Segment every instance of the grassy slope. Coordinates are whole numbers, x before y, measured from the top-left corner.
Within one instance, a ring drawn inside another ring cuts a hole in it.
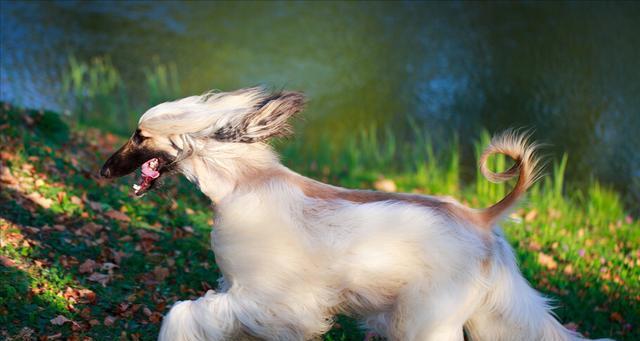
[[[209,204],[190,184],[172,178],[161,190],[139,199],[130,197],[131,177],[110,184],[93,177],[101,162],[123,140],[94,130],[68,131],[68,127],[53,114],[20,110],[4,105],[0,113],[0,142],[2,146],[0,176],[0,332],[3,338],[20,337],[57,336],[100,340],[125,339],[155,339],[162,316],[175,300],[196,298],[215,285],[217,271],[213,253],[209,250],[208,235],[212,221]],[[513,215],[514,221],[505,224],[506,235],[516,248],[522,270],[537,288],[556,299],[558,317],[587,335],[631,340],[640,338],[640,222],[626,216],[617,195],[595,184],[583,191],[572,190],[570,195],[563,194],[562,169],[560,164],[550,180],[533,189],[527,204]],[[328,142],[322,150],[303,151],[299,140],[280,146],[286,163],[295,169],[317,178],[348,186],[369,187],[383,174],[395,181],[400,190],[454,195],[474,206],[482,206],[503,195],[506,187],[478,183],[463,187],[459,185],[457,152],[436,156],[427,140],[417,133],[415,146],[397,144],[389,132],[383,143],[376,141],[376,134],[364,132],[340,150]],[[325,340],[350,340],[363,339],[352,320],[342,318]],[[406,167],[397,167],[399,154],[404,155]]]

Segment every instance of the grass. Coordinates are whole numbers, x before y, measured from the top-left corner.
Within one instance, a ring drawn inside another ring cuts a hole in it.
[[[105,340],[120,339],[155,339],[163,315],[176,300],[197,298],[215,285],[218,272],[208,240],[213,218],[208,201],[190,184],[178,178],[169,179],[162,189],[139,199],[132,198],[130,192],[131,176],[116,182],[105,182],[95,177],[96,171],[108,155],[123,141],[122,137],[87,128],[70,127],[55,113],[24,110],[4,104],[0,112],[1,141],[2,145],[0,179],[0,333],[6,340],[38,337]],[[554,299],[560,321],[589,336],[633,340],[640,338],[640,222],[626,214],[619,195],[596,182],[581,187],[569,186],[564,182],[564,170],[571,156],[565,156],[553,166],[550,176],[531,190],[527,200],[504,225],[507,237],[516,250],[522,271],[535,287]],[[386,130],[371,127],[349,138],[340,146],[328,139],[312,148],[306,148],[302,139],[277,142],[287,166],[315,178],[348,187],[373,188],[379,179],[391,179],[401,191],[451,195],[474,207],[481,207],[501,197],[509,186],[489,184],[481,179],[466,184],[460,180],[460,158],[456,141],[436,152],[426,133],[415,128],[409,143]],[[362,340],[363,335],[353,320],[341,316],[333,330],[325,336],[324,340]],[[507,160],[497,158],[491,162],[494,169],[507,167]],[[485,133],[476,148],[486,144],[489,135]]]

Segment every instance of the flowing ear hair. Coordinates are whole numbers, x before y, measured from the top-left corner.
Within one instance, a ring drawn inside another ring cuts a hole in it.
[[[305,99],[302,93],[283,91],[268,95],[260,99],[250,111],[241,115],[237,115],[229,120],[221,127],[213,132],[212,137],[220,141],[229,142],[233,142],[250,143],[262,141],[272,137],[281,136],[287,136],[291,134],[292,130],[288,120],[294,115],[302,111],[305,104]]]

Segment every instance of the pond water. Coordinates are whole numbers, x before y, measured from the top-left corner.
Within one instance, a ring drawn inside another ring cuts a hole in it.
[[[352,133],[356,127],[390,125],[401,130],[409,116],[447,145],[455,132],[466,149],[484,127],[492,133],[510,127],[534,127],[536,138],[549,143],[555,156],[566,151],[570,156],[569,177],[586,181],[592,174],[632,196],[640,194],[640,7],[635,3],[439,3],[395,2],[391,3],[275,2],[191,3],[149,2],[121,3],[89,2],[1,2],[1,30],[0,97],[3,101],[56,110],[64,109],[61,80],[70,55],[84,61],[96,56],[109,56],[119,71],[131,97],[144,92],[144,68],[157,62],[172,63],[178,68],[180,88],[185,93],[200,93],[211,88],[227,90],[258,84],[304,91],[310,99],[303,134],[310,139],[324,130],[338,135]]]

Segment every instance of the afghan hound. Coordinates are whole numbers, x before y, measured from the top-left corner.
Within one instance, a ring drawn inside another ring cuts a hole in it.
[[[337,313],[347,314],[361,319],[363,327],[391,340],[463,340],[465,329],[472,340],[577,340],[579,335],[563,327],[553,316],[546,299],[533,289],[520,273],[512,250],[496,225],[539,176],[535,148],[523,135],[508,133],[495,137],[480,158],[480,170],[489,181],[499,182],[518,176],[514,189],[495,205],[481,210],[469,208],[450,198],[344,189],[309,179],[283,166],[268,141],[271,137],[288,135],[291,131],[288,119],[302,110],[305,100],[299,92],[272,92],[259,86],[230,92],[214,92],[159,104],[144,113],[133,136],[107,160],[101,171],[103,178],[121,177],[142,167],[142,181],[133,188],[136,195],[145,194],[165,174],[179,171],[213,201],[215,213],[211,242],[222,277],[219,288],[196,300],[177,302],[164,319],[158,339],[165,341],[200,340],[235,340],[245,336],[269,340],[306,340],[316,338],[329,330]],[[494,173],[486,167],[487,157],[496,153],[510,156],[516,163],[503,173]]]

